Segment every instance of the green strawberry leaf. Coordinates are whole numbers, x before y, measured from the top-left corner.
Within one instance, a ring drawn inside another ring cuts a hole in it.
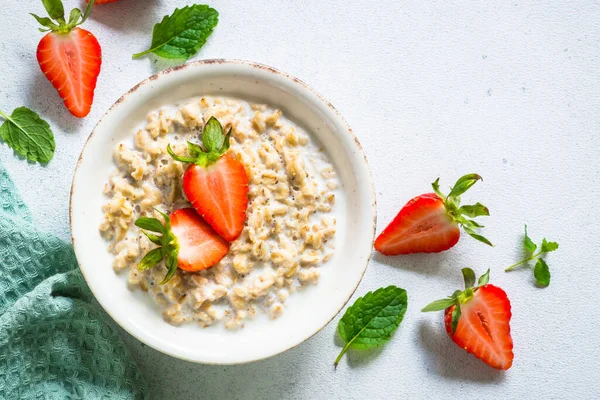
[[[544,260],[540,258],[537,262],[534,268],[534,276],[538,284],[543,287],[547,287],[550,282],[550,273],[549,268],[547,264]]]
[[[548,252],[552,252],[558,249],[559,245],[557,242],[548,242],[544,237],[541,247],[541,251],[545,253]]]
[[[169,253],[169,254],[166,261],[166,264],[168,271],[166,275],[163,280],[159,284],[164,284],[168,282],[174,275],[177,270],[178,266],[178,250],[174,250]]]
[[[444,298],[446,299],[442,299],[434,301],[426,306],[420,311],[424,312],[428,312],[441,311],[455,304],[456,304],[456,298]]]
[[[164,256],[163,249],[159,247],[152,250],[145,255],[140,262],[138,269],[142,271],[153,268],[157,263],[161,261]]]
[[[39,117],[37,113],[25,107],[19,107],[9,116],[0,111],[0,116],[6,120],[0,127],[0,137],[17,153],[27,158],[28,160],[43,163],[49,162],[53,157],[56,145],[53,134],[48,123]]]
[[[527,226],[526,224],[524,229],[525,231],[524,238],[524,242],[523,242],[525,250],[530,253],[532,253],[537,249],[537,245],[532,241],[528,235],[527,230]]]
[[[188,59],[197,53],[199,49],[203,46],[217,24],[219,15],[216,10],[206,5],[197,5],[187,6],[181,9],[176,9],[171,16],[165,16],[162,21],[156,24],[153,29],[152,42],[150,49],[134,55],[133,58],[138,58],[149,53],[153,53],[161,57],[173,59]]]
[[[465,285],[465,289],[472,288],[475,284],[476,279],[475,272],[470,268],[463,268],[462,271],[463,276]]]
[[[463,228],[467,234],[479,241],[493,247],[493,245],[488,239],[483,236],[478,234],[470,228],[466,226],[463,225]]]
[[[461,316],[461,305],[460,301],[457,301],[455,307],[452,312],[451,317],[451,324],[452,333],[453,335],[456,331],[456,330],[459,320]]]
[[[460,207],[459,209],[459,213],[468,217],[473,218],[480,216],[490,216],[489,211],[487,207],[486,207],[482,204],[478,202],[474,205],[465,205]]]
[[[440,180],[439,176],[432,184],[432,187],[436,195],[445,200],[446,198],[446,196],[441,192],[439,184],[439,178]]]
[[[157,245],[163,245],[162,238],[156,235],[151,234],[144,231],[141,232],[153,243]]]
[[[474,174],[469,174],[465,175],[458,180],[455,184],[450,193],[448,197],[459,197],[464,193],[478,181],[482,179],[480,175],[472,173]]]
[[[364,349],[373,348],[383,344],[390,340],[391,336],[397,329],[403,318],[407,308],[407,294],[405,290],[394,286],[379,289],[374,292],[368,292],[365,296],[358,298],[352,306],[348,308],[338,324],[338,333],[346,343],[333,365],[337,365],[342,357],[349,348]]]
[[[230,139],[232,131],[232,128],[230,128],[224,139],[223,145],[222,146],[219,151],[220,154],[224,154],[230,147]]]
[[[61,0],[41,0],[48,14],[51,18],[60,22],[64,23],[64,8]]]
[[[482,275],[481,275],[478,281],[478,285],[476,286],[480,287],[486,285],[489,281],[490,268]]]
[[[135,221],[135,225],[142,229],[154,232],[165,233],[166,230],[165,227],[158,219],[154,218],[144,217],[140,217]]]
[[[202,136],[202,142],[207,152],[213,153],[218,152],[222,148],[225,138],[223,134],[223,129],[219,121],[214,117],[210,117],[203,129]]]

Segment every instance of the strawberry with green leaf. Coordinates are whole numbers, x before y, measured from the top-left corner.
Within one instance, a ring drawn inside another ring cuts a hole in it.
[[[468,267],[462,270],[465,283],[465,291],[456,290],[451,297],[435,301],[423,308],[421,312],[444,311],[445,315],[444,321],[447,333],[456,344],[494,368],[505,370],[511,367],[514,359],[513,348],[513,343],[510,333],[511,305],[506,293],[499,287],[489,284],[489,270],[477,280],[474,271]]]
[[[146,254],[142,259],[138,267],[141,271],[155,267],[161,260],[166,259],[165,263],[168,271],[161,284],[168,282],[173,276],[178,268],[190,272],[194,272],[209,268],[219,262],[228,252],[229,244],[214,231],[196,212],[193,208],[183,208],[175,211],[169,216],[157,210],[163,216],[164,224],[155,218],[141,217],[135,221],[135,225],[142,229],[145,236],[153,243],[159,246]]]
[[[94,4],[93,0],[88,5],[84,14],[78,8],[72,9],[67,22],[61,0],[42,0],[50,18],[31,15],[44,27],[39,30],[43,32],[51,31],[41,39],[37,49],[37,59],[43,73],[57,90],[71,114],[79,118],[87,116],[91,109],[98,76],[100,72],[102,59],[101,48],[97,40],[92,33],[79,27],[88,17]]]
[[[441,252],[452,247],[458,242],[460,235],[460,226],[470,236],[488,245],[492,246],[489,240],[475,232],[476,228],[484,227],[471,218],[489,215],[489,209],[480,203],[472,205],[460,205],[462,195],[482,177],[476,174],[469,174],[460,178],[447,196],[440,191],[438,178],[432,185],[434,192],[418,196],[409,201],[400,211],[394,219],[377,238],[375,242],[375,249],[382,254],[389,255]]]
[[[244,225],[248,203],[248,179],[244,166],[237,160],[225,154],[229,150],[231,130],[224,136],[222,126],[216,118],[211,117],[204,126],[202,134],[202,147],[188,141],[188,150],[189,156],[180,156],[175,154],[169,144],[167,150],[171,157],[180,162],[189,163],[183,178],[183,190],[186,196],[196,210],[213,229],[226,240],[230,242],[236,239],[242,232]]]
[[[548,265],[542,257],[547,253],[552,252],[558,249],[559,245],[557,242],[550,242],[544,237],[539,252],[535,253],[538,247],[531,239],[528,235],[527,230],[527,225],[525,225],[525,231],[523,245],[525,251],[528,255],[524,259],[512,265],[505,269],[506,273],[512,270],[516,267],[534,260],[537,260],[534,268],[534,276],[538,285],[542,287],[547,287],[550,282],[550,273]]]

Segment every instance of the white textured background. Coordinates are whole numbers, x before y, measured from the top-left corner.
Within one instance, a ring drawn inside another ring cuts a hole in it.
[[[485,178],[464,199],[486,203],[493,215],[486,220],[485,234],[497,245],[492,249],[466,238],[445,254],[386,258],[375,255],[356,295],[391,283],[409,290],[409,311],[392,341],[377,351],[351,352],[334,372],[332,362],[340,349],[334,337],[337,319],[312,339],[292,350],[263,362],[227,367],[197,365],[165,357],[122,333],[150,384],[153,398],[304,399],[425,398],[600,399],[600,312],[598,291],[600,264],[598,232],[600,181],[600,2],[588,0],[568,1],[421,1],[237,1],[217,0],[210,2],[221,14],[219,26],[196,58],[240,58],[269,64],[303,79],[327,97],[345,116],[364,146],[375,179],[380,231],[410,197],[430,190],[429,183],[440,175],[445,188],[466,172],[478,172]],[[46,168],[18,159],[5,144],[0,144],[0,155],[41,227],[69,241],[68,203],[72,172],[86,138],[98,119],[119,96],[143,78],[170,65],[151,56],[134,62],[129,55],[147,48],[153,24],[176,7],[192,3],[184,0],[125,0],[96,9],[86,27],[95,33],[103,48],[104,60],[92,112],[84,121],[71,117],[35,62],[35,49],[41,36],[28,12],[44,13],[40,0],[1,0],[0,19],[0,109],[7,112],[23,104],[34,109],[52,124],[57,144],[56,155]],[[446,296],[462,285],[460,267],[492,268],[491,280],[506,290],[513,304],[514,367],[505,373],[492,370],[454,345],[443,331],[441,314],[421,314],[419,309],[432,300]],[[523,223],[527,223],[536,242],[544,235],[561,243],[560,249],[547,258],[553,281],[548,289],[535,288],[530,270],[505,274],[502,269],[519,258]],[[65,0],[68,9],[79,1]]]

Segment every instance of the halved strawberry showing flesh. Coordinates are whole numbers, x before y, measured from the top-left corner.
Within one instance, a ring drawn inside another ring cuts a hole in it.
[[[84,14],[78,9],[72,10],[68,23],[64,18],[64,9],[60,0],[45,0],[44,4],[51,18],[41,18],[32,14],[46,29],[39,29],[44,32],[51,31],[40,42],[37,49],[37,59],[41,69],[47,78],[58,91],[68,110],[76,117],[82,118],[88,115],[92,106],[97,79],[100,72],[102,59],[100,46],[93,34],[86,30],[76,27],[85,21],[89,15],[94,2],[90,2]]]
[[[514,359],[513,348],[513,343],[510,333],[511,305],[506,293],[501,288],[487,283],[489,278],[489,269],[479,280],[475,287],[475,273],[469,268],[464,268],[463,273],[466,289],[462,291],[455,292],[451,297],[433,302],[424,308],[423,312],[445,310],[445,325],[447,333],[456,344],[494,368],[505,370],[511,367]]]
[[[418,196],[409,201],[400,211],[393,220],[376,239],[374,246],[377,251],[386,255],[393,255],[415,253],[428,253],[444,251],[452,247],[458,242],[460,235],[459,225],[472,237],[489,245],[492,245],[487,239],[477,233],[472,229],[484,227],[474,221],[466,218],[489,215],[489,210],[481,204],[460,206],[460,196],[481,178],[478,174],[469,174],[460,178],[447,197],[439,191],[439,178],[432,185],[435,192]]]
[[[162,213],[164,224],[155,218],[141,217],[135,221],[135,225],[147,231],[161,233],[160,236],[142,231],[150,241],[160,246],[147,253],[138,265],[140,270],[152,268],[162,259],[166,257],[167,274],[161,283],[166,283],[174,274],[177,268],[190,272],[194,272],[209,268],[219,262],[228,252],[229,244],[212,229],[192,207],[175,210],[170,216]]]
[[[224,154],[229,148],[230,132],[224,136],[222,126],[216,118],[211,117],[204,126],[202,136],[203,148],[196,144],[188,142],[189,157],[179,156],[174,153],[169,145],[167,149],[170,155],[175,159],[182,162],[190,163],[183,177],[183,190],[186,196],[196,210],[211,226],[214,230],[226,240],[230,242],[236,239],[243,230],[248,202],[248,178],[243,165],[238,161]]]

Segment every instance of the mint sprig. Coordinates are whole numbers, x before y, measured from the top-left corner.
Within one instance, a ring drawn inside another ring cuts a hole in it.
[[[169,216],[161,211],[156,210],[164,218],[164,224],[155,218],[145,217],[140,217],[135,221],[135,225],[144,230],[146,230],[141,232],[153,243],[159,246],[146,254],[139,263],[138,269],[142,271],[153,268],[163,259],[166,258],[165,264],[168,270],[166,275],[160,284],[165,284],[172,278],[176,271],[178,266],[178,259],[179,245],[176,237],[171,231],[171,225]],[[149,233],[144,231],[156,232],[162,234],[160,236]]]
[[[475,239],[490,246],[493,246],[489,240],[475,231],[475,229],[485,227],[472,219],[480,216],[490,216],[489,211],[487,207],[478,202],[472,205],[460,205],[461,201],[461,196],[478,181],[483,179],[480,175],[472,173],[462,176],[451,189],[450,193],[446,196],[441,192],[438,178],[432,184],[433,191],[443,200],[448,215],[457,223],[461,226],[466,233]]]
[[[407,294],[405,290],[394,286],[379,289],[374,292],[368,292],[365,296],[358,298],[352,306],[348,308],[338,324],[338,332],[341,338],[345,341],[345,345],[334,362],[335,367],[349,348],[362,349],[374,348],[385,343],[390,340],[391,336],[397,329],[403,318],[407,308]]]
[[[150,53],[153,53],[160,57],[172,59],[188,59],[197,53],[199,49],[203,46],[217,24],[219,13],[214,9],[206,5],[195,4],[191,6],[187,6],[181,9],[176,9],[171,16],[165,16],[162,21],[158,23],[154,26],[151,45],[148,50],[132,55],[134,59],[138,58]]]
[[[541,244],[539,252],[535,253],[538,247],[531,239],[528,235],[526,224],[524,230],[525,230],[523,242],[523,247],[527,255],[524,259],[506,268],[505,271],[508,272],[512,270],[516,267],[527,263],[531,261],[537,260],[533,270],[536,281],[541,287],[546,287],[549,285],[551,276],[548,265],[542,257],[547,253],[552,252],[558,249],[559,245],[557,242],[551,242],[544,238]]]
[[[167,147],[168,154],[174,159],[181,162],[192,163],[205,167],[217,161],[230,147],[231,128],[225,136],[223,133],[223,129],[220,123],[215,117],[211,117],[204,126],[202,134],[202,141],[204,148],[194,143],[188,142],[188,149],[189,157],[176,155],[169,144]]]
[[[489,282],[489,269],[477,280],[477,284],[475,284],[476,276],[474,271],[470,268],[463,268],[462,272],[465,284],[465,291],[456,290],[450,297],[434,301],[423,308],[421,311],[426,312],[440,311],[445,310],[450,307],[455,306],[451,316],[451,326],[453,335],[456,330],[461,314],[461,304],[465,303],[473,297],[477,289],[485,285]]]
[[[25,157],[31,161],[43,163],[49,162],[53,157],[56,145],[53,134],[48,123],[42,119],[38,114],[26,107],[18,107],[10,116],[0,111],[0,116],[6,120],[0,127],[0,137],[17,153]]]

